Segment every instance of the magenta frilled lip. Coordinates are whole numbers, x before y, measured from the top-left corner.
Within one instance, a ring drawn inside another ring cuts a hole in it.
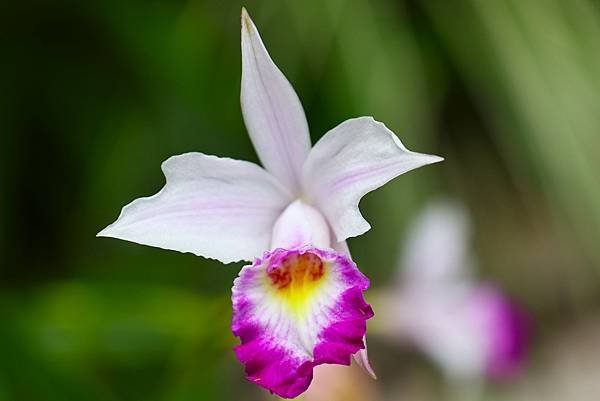
[[[363,298],[363,293],[369,286],[369,281],[347,256],[333,251],[310,247],[298,249],[276,249],[255,260],[253,264],[244,267],[235,281],[232,291],[233,308],[232,331],[242,341],[234,350],[239,360],[244,364],[248,379],[285,398],[292,398],[304,392],[310,384],[315,366],[322,364],[334,364],[349,365],[352,355],[365,347],[363,340],[366,330],[366,321],[375,314]]]

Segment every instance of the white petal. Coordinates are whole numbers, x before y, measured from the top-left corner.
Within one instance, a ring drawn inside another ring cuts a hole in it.
[[[421,166],[441,161],[440,157],[412,152],[407,150],[396,136],[383,124],[370,117],[361,117],[345,121],[325,134],[312,149],[305,163],[303,174],[303,186],[309,197],[325,215],[339,241],[362,234],[371,227],[360,213],[358,206],[360,199],[367,193],[383,185],[399,175]]]
[[[289,195],[271,175],[253,163],[195,153],[188,153],[170,158],[161,165],[166,178],[166,184],[161,191],[153,196],[136,200],[124,207],[117,221],[100,232],[98,236],[112,237],[161,248],[193,253],[200,256],[217,259],[225,263],[243,260],[250,260],[262,254],[269,246],[273,224],[290,200]]]
[[[298,191],[301,171],[303,163],[310,150],[310,140],[308,126],[302,106],[293,88],[271,59],[252,20],[244,9],[242,9],[242,66],[241,105],[245,123],[252,142],[264,167],[294,192]]]

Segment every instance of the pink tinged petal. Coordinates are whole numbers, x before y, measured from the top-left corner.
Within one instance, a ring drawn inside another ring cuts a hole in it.
[[[366,320],[373,316],[372,308],[364,302],[363,293],[369,286],[368,280],[348,257],[333,251],[310,247],[293,250],[278,249],[267,253],[252,264],[244,267],[234,283],[232,299],[234,307],[232,325],[233,334],[240,337],[241,344],[235,347],[236,356],[245,365],[248,379],[283,397],[290,398],[297,396],[307,389],[312,379],[314,367],[321,364],[336,364],[349,365],[352,355],[364,348],[363,337],[366,331]]]
[[[319,211],[300,200],[297,200],[289,205],[277,220],[274,226],[271,244],[269,249],[282,248],[290,249],[303,247],[309,245],[324,248],[328,248],[330,244],[329,226]]]
[[[269,247],[273,224],[290,200],[290,196],[270,174],[253,163],[195,153],[189,153],[169,158],[161,165],[166,179],[166,184],[160,192],[151,197],[139,198],[123,208],[118,220],[100,232],[98,236],[111,237],[157,247],[191,253],[201,256],[217,259],[225,263],[243,260],[251,260]]]
[[[440,157],[408,151],[394,134],[381,123],[370,117],[361,117],[345,121],[325,134],[312,149],[305,163],[303,171],[303,186],[309,197],[327,218],[336,236],[338,241],[365,233],[370,227],[369,223],[362,217],[358,207],[361,198],[370,191],[378,188],[397,176],[421,166],[441,161]]]
[[[311,148],[308,126],[302,106],[296,93],[281,71],[277,67],[269,55],[254,24],[244,8],[242,11],[242,68],[241,103],[244,120],[251,140],[264,167],[295,193],[299,191],[299,182],[302,166]]]

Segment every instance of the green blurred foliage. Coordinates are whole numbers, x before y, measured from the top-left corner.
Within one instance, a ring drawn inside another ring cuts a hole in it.
[[[158,166],[170,155],[192,151],[258,161],[244,129],[239,106],[239,1],[111,0],[87,2],[34,0],[0,5],[2,60],[0,64],[0,176],[3,186],[0,202],[0,321],[0,400],[139,400],[258,399],[265,394],[244,382],[242,370],[230,350],[235,342],[228,329],[230,288],[241,264],[223,266],[214,261],[113,240],[95,238],[95,233],[116,218],[120,207],[137,197],[154,193],[165,183]],[[460,198],[474,214],[481,277],[499,282],[535,315],[538,330],[537,343],[597,311],[600,299],[599,283],[600,185],[597,172],[600,153],[600,9],[595,1],[458,0],[454,2],[394,0],[254,1],[244,3],[253,16],[274,59],[293,84],[304,104],[314,140],[346,118],[369,114],[389,125],[410,149],[446,156],[445,163],[408,173],[363,200],[361,207],[374,229],[349,243],[354,257],[376,287],[384,285],[394,273],[398,246],[408,223],[428,197],[442,195]],[[386,369],[382,386],[407,371],[374,343],[370,350]]]

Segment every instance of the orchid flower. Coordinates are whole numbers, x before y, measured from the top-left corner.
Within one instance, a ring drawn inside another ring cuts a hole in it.
[[[519,372],[525,356],[528,325],[528,317],[495,285],[476,281],[473,277],[469,243],[470,233],[469,222],[465,211],[454,203],[440,202],[428,206],[411,231],[400,269],[399,283],[392,293],[382,299],[381,309],[384,316],[381,320],[380,332],[388,337],[410,342],[427,354],[452,378],[470,380],[485,378],[500,379],[510,377]]]
[[[252,20],[243,8],[241,41],[242,56],[241,106],[246,127],[264,169],[253,163],[197,153],[188,153],[171,157],[161,165],[167,184],[154,196],[138,199],[123,208],[118,220],[97,234],[162,248],[186,252],[227,263],[244,260],[254,262],[242,268],[232,288],[233,313],[232,331],[242,342],[234,349],[250,380],[283,397],[294,397],[306,390],[311,381],[313,367],[322,364],[350,364],[351,355],[370,372],[364,339],[367,321],[374,313],[362,296],[370,283],[351,259],[345,239],[365,233],[370,227],[357,208],[361,197],[397,176],[415,168],[442,160],[438,157],[408,151],[391,131],[369,116],[347,120],[328,132],[311,148],[308,126],[301,104],[293,88],[271,59]]]

